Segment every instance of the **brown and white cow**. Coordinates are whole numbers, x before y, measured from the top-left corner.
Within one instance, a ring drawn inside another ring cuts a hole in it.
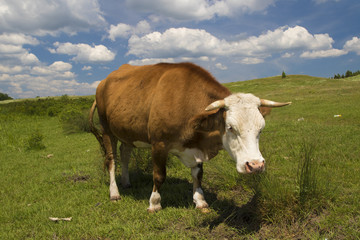
[[[259,110],[260,107],[277,107],[284,106],[291,103],[279,103],[261,99],[251,94],[237,93],[233,94],[226,88],[214,79],[212,75],[200,67],[190,63],[169,64],[163,63],[154,65],[140,66],[123,65],[101,82],[97,88],[95,101],[90,112],[90,123],[94,134],[103,148],[110,177],[110,200],[116,200],[121,199],[119,193],[115,178],[115,163],[117,148],[117,141],[121,142],[120,150],[122,167],[121,183],[124,188],[130,186],[128,167],[129,158],[133,147],[150,147],[152,151],[153,175],[154,186],[150,199],[149,212],[157,211],[161,209],[159,189],[165,180],[166,174],[166,163],[169,152],[176,155],[185,165],[190,168],[193,180],[193,199],[197,208],[208,208],[201,186],[201,182],[203,173],[202,164],[217,155],[220,149],[225,148],[236,162],[236,168],[239,173],[253,173],[265,171],[265,161],[259,150],[259,135],[265,125],[265,121]],[[101,133],[95,128],[92,122],[94,111],[97,106],[101,127]]]

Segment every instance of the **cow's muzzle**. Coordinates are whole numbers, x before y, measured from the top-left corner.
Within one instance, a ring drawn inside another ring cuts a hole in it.
[[[246,162],[245,167],[247,173],[258,173],[263,172],[265,168],[265,164],[264,161],[252,161],[250,162]]]

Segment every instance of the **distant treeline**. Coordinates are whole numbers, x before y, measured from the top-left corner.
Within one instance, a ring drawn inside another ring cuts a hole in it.
[[[0,92],[0,101],[7,100],[9,100],[14,99],[8,95],[9,94],[3,93]]]
[[[346,78],[355,76],[360,75],[360,70],[359,70],[355,72],[353,72],[349,70],[347,70],[345,74],[339,75],[341,74],[335,74],[333,78],[334,79]]]

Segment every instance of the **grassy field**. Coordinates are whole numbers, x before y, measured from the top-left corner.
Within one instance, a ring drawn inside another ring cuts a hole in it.
[[[131,167],[132,189],[120,189],[121,201],[111,203],[108,198],[108,175],[104,172],[100,148],[94,136],[76,127],[74,131],[69,130],[66,115],[76,116],[81,123],[81,113],[86,107],[90,108],[92,97],[82,99],[62,97],[56,100],[43,99],[34,101],[26,101],[26,108],[19,101],[0,105],[0,239],[360,239],[360,107],[360,76],[338,80],[296,75],[290,75],[285,78],[275,77],[225,84],[234,92],[251,92],[260,97],[278,101],[293,101],[291,106],[273,110],[266,120],[266,125],[260,140],[260,148],[267,162],[267,170],[265,174],[251,176],[239,175],[235,169],[235,165],[226,152],[222,152],[215,158],[204,165],[203,191],[212,211],[206,213],[196,210],[192,202],[192,187],[190,171],[175,158],[170,156],[168,163],[168,178],[162,188],[162,200],[163,210],[155,214],[147,214],[148,201],[152,187],[151,165],[148,152],[144,150],[133,152]],[[49,217],[72,217],[71,221],[52,222]],[[119,165],[117,169],[119,183],[121,169]]]

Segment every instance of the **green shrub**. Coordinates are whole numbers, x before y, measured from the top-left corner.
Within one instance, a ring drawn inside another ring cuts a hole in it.
[[[68,108],[63,110],[59,115],[59,119],[62,125],[62,126],[64,133],[69,134],[83,132],[90,132],[90,127],[88,121],[89,110],[82,110],[78,108],[70,107]]]
[[[43,142],[44,137],[42,133],[41,134],[39,130],[37,130],[31,134],[28,138],[26,142],[26,149],[29,150],[41,150],[46,148]]]
[[[51,117],[53,117],[58,116],[58,115],[61,111],[62,110],[58,107],[54,106],[50,107],[47,109],[47,115]]]

